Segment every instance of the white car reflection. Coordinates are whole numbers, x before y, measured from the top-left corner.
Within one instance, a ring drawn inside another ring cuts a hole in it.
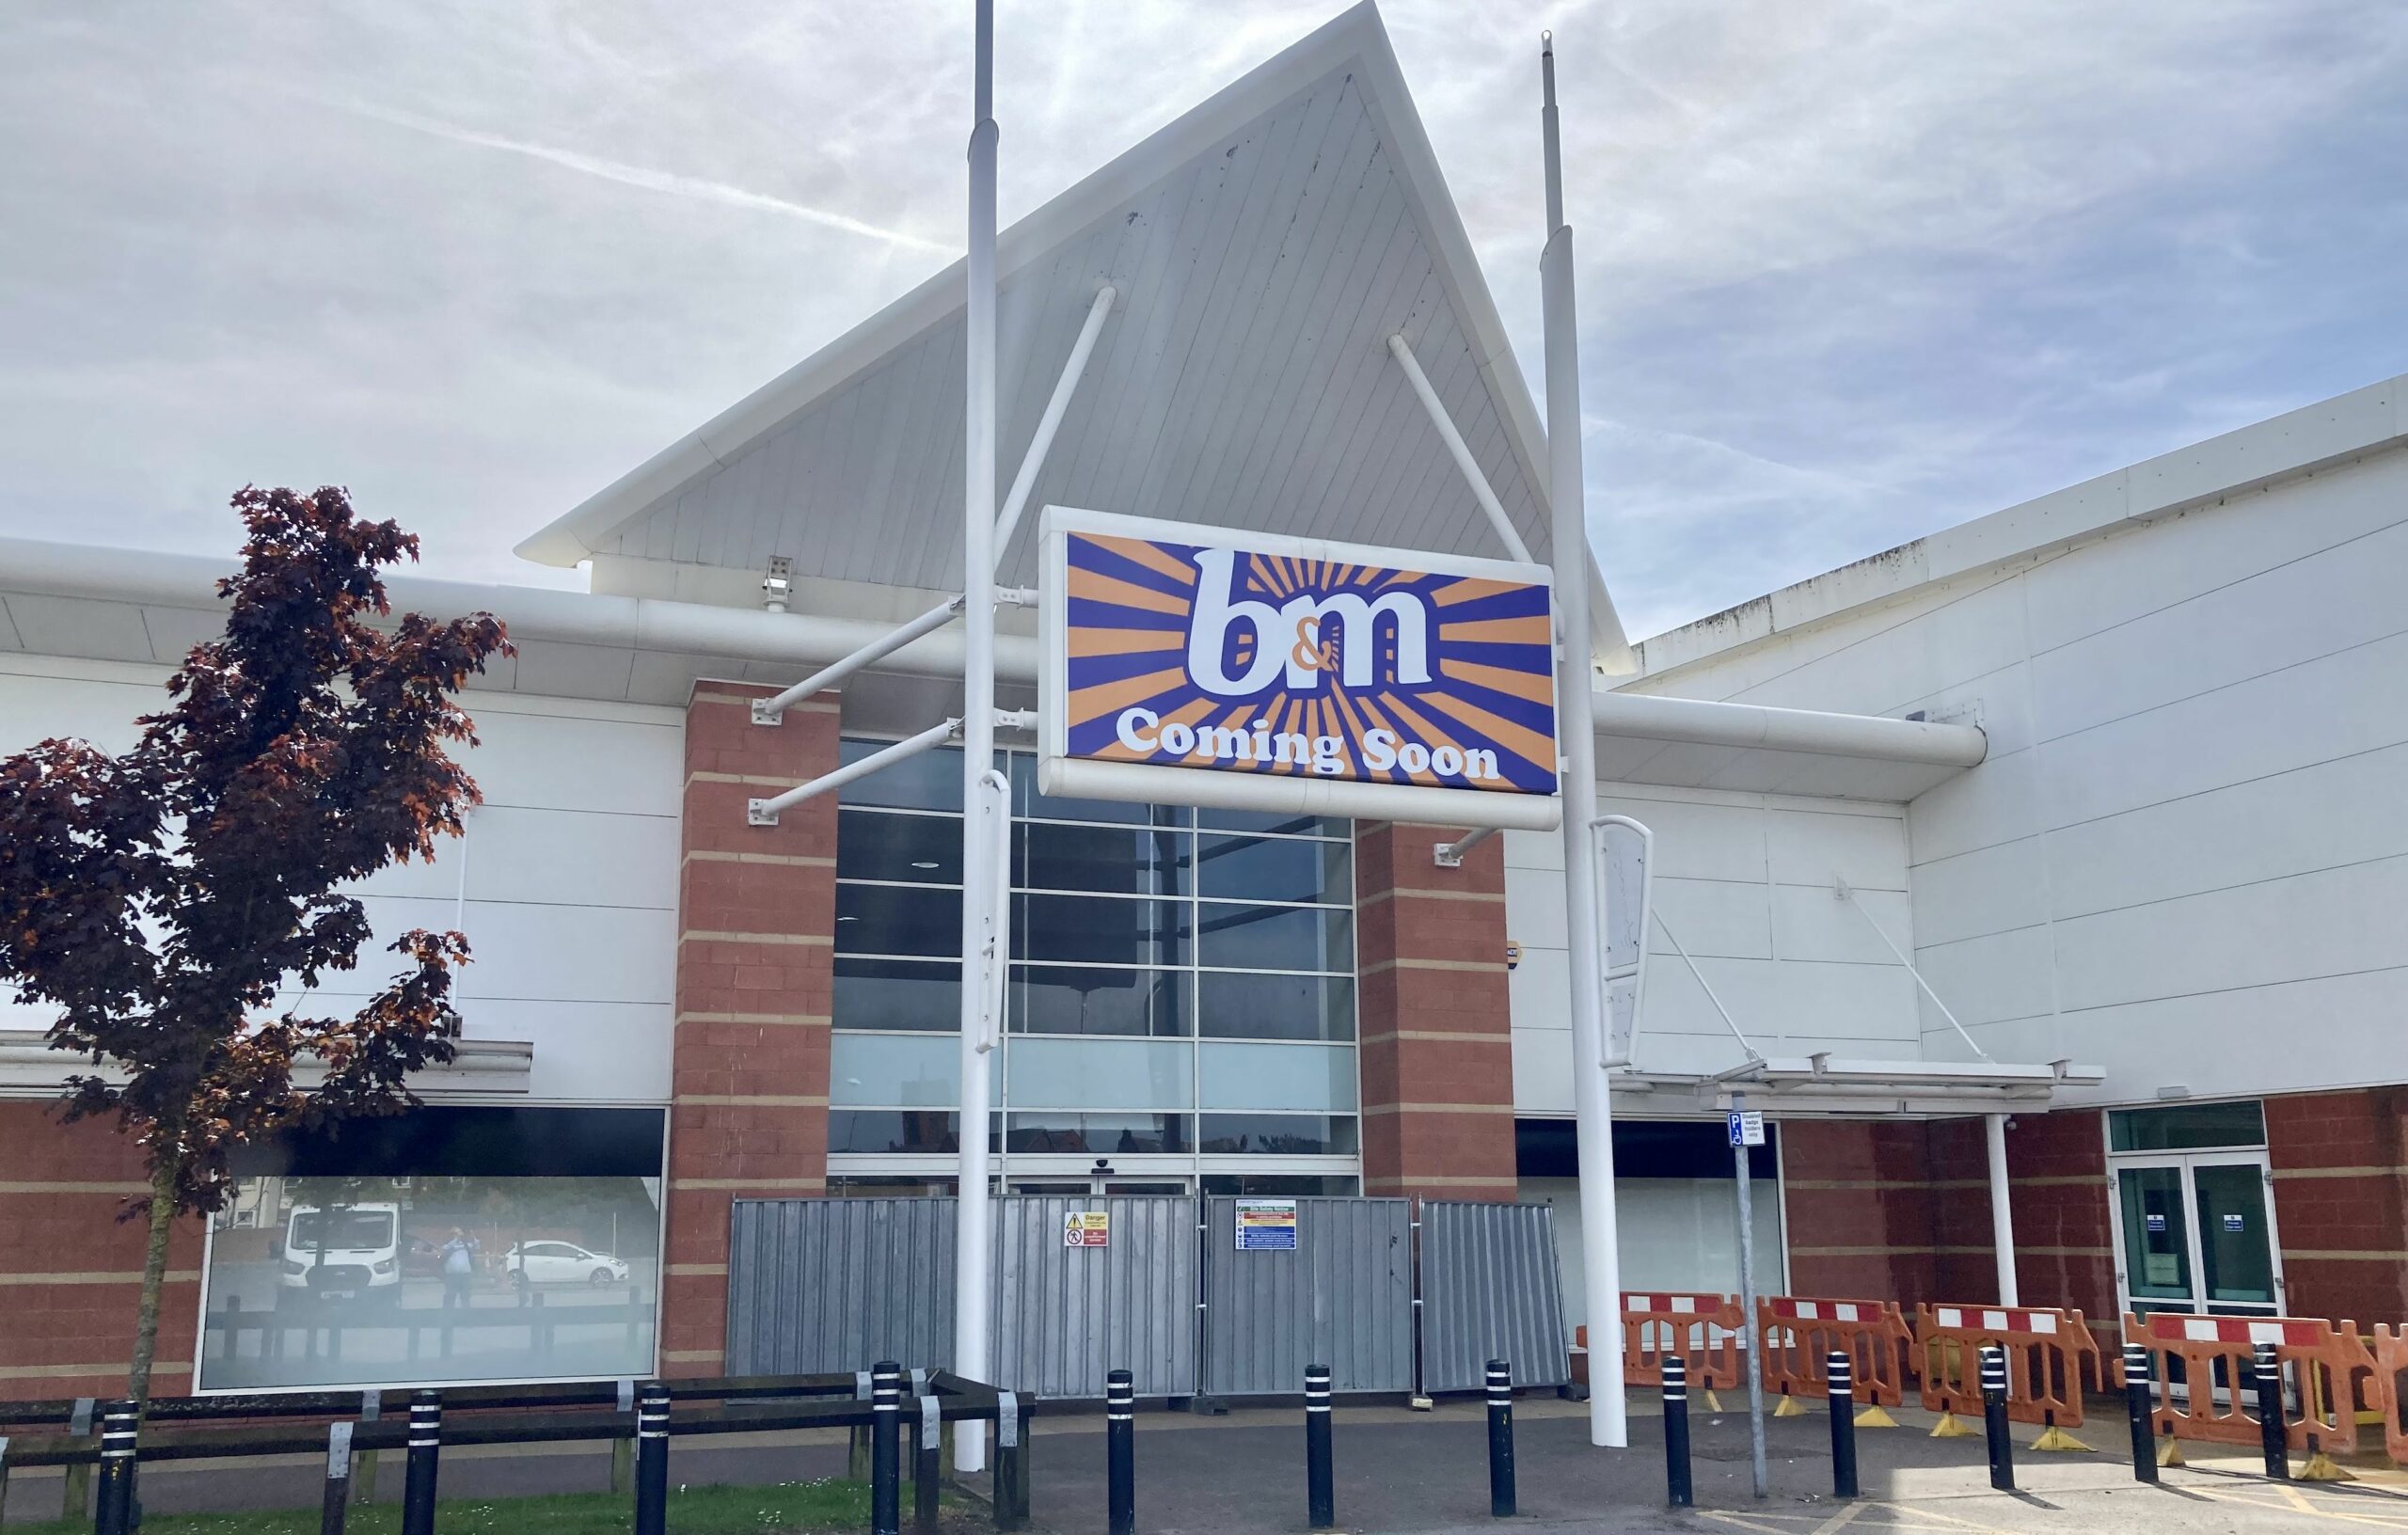
[[[512,1285],[522,1288],[533,1285],[579,1283],[600,1288],[627,1280],[630,1272],[627,1262],[614,1256],[594,1253],[575,1244],[557,1241],[535,1241],[514,1245],[505,1258],[504,1269]]]

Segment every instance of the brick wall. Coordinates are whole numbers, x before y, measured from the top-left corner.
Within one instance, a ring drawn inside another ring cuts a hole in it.
[[[744,804],[830,770],[838,764],[838,707],[830,694],[789,707],[776,728],[752,724],[749,704],[775,688],[704,681],[696,687],[688,710],[661,1369],[667,1375],[718,1375],[723,1364],[730,1207],[738,1195],[795,1196],[825,1191],[836,815],[833,795],[788,809],[775,827],[747,826]]]
[[[1420,1194],[1441,1198],[1510,1199],[1516,1197],[1502,838],[1489,838],[1453,870],[1435,866],[1433,849],[1462,835],[1457,830],[1363,821],[1355,827],[1364,1192],[1368,1195]]]
[[[2266,1099],[2264,1105],[2288,1310],[2296,1315],[2353,1320],[2368,1325],[2408,1320],[2408,1150],[2402,1122],[2408,1119],[2408,1088],[2385,1087]]]
[[[147,1233],[144,1222],[119,1223],[127,1195],[148,1195],[148,1186],[136,1147],[106,1120],[62,1128],[46,1101],[0,1100],[0,1397],[19,1399],[120,1395],[132,1352]],[[190,1389],[198,1305],[202,1223],[178,1222],[171,1242],[153,1372],[153,1391],[177,1395]]]
[[[1927,1121],[1789,1121],[1781,1126],[1793,1289],[1801,1293],[1896,1300],[1908,1307],[1922,1302],[1985,1302],[1998,1299],[1984,1127],[1977,1117]],[[2113,1336],[2116,1311],[2101,1120],[2097,1110],[2018,1115],[2007,1133],[2010,1200],[2015,1223],[2020,1298],[2025,1305],[2079,1308],[2099,1331]]]

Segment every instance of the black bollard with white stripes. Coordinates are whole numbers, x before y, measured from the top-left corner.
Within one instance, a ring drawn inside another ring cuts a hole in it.
[[[2288,1460],[2288,1438],[2279,1358],[2276,1347],[2271,1343],[2257,1343],[2254,1353],[2255,1389],[2266,1476],[2277,1480],[2291,1480]]]
[[[1315,1531],[1336,1528],[1331,1436],[1331,1369],[1326,1365],[1309,1365],[1305,1373],[1306,1434],[1308,1492],[1308,1527]]]
[[[1664,1416],[1668,1498],[1671,1507],[1685,1508],[1692,1506],[1693,1496],[1688,1413],[1685,1358],[1670,1354],[1662,1360],[1662,1403]]]
[[[667,1535],[666,1504],[668,1484],[672,1396],[665,1385],[653,1381],[642,1385],[636,1406],[635,1535]]]
[[[131,1535],[133,1528],[134,1484],[139,1426],[139,1409],[133,1400],[125,1400],[109,1402],[103,1410],[101,1436],[99,1486],[95,1510],[94,1535]]]
[[[879,1361],[872,1369],[871,1488],[871,1535],[900,1535],[900,1401],[903,1380],[903,1369],[895,1361]]]
[[[440,1440],[441,1393],[432,1390],[420,1390],[413,1395],[410,1409],[402,1535],[434,1535]]]
[[[1834,1495],[1839,1498],[1853,1498],[1859,1495],[1859,1486],[1851,1358],[1845,1351],[1831,1350],[1827,1354],[1827,1384],[1830,1422]]]
[[[1510,1362],[1498,1358],[1487,1361],[1485,1378],[1487,1407],[1489,1471],[1492,1517],[1511,1517],[1516,1513],[1512,1377]]]
[[[322,1502],[321,1535],[343,1535],[352,1486],[352,1439],[354,1425],[346,1420],[329,1426]]]
[[[2012,1437],[2007,1413],[2007,1381],[2005,1350],[1991,1344],[1980,1350],[1980,1374],[1988,1457],[1990,1485],[1998,1491],[2015,1491]]]
[[[1108,1535],[1135,1535],[1135,1511],[1133,1433],[1133,1379],[1131,1371],[1118,1368],[1108,1372],[1106,1405],[1107,1426]]]
[[[2122,1351],[2133,1473],[2137,1481],[2155,1484],[2160,1480],[2155,1452],[2150,1354],[2144,1345],[2127,1343]]]

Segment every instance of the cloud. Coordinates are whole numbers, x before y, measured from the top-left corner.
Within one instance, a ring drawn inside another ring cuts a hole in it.
[[[1592,533],[1629,631],[1646,635],[1960,520],[2408,368],[2408,198],[2396,150],[2408,137],[2408,8],[2391,0],[2001,0],[1976,7],[1872,1],[1390,0],[1384,18],[1526,372],[1539,384],[1537,33],[1555,28],[1578,252]],[[0,18],[0,530],[221,551],[231,542],[223,498],[245,482],[336,480],[426,533],[430,569],[488,578],[550,580],[509,554],[518,539],[943,266],[960,242],[970,46],[963,5],[585,0],[169,4],[20,0]],[[1341,0],[1001,0],[997,37],[1004,217],[1036,206],[1339,10]]]
[[[795,217],[825,228],[905,247],[951,256],[956,247],[836,212],[709,180],[645,168],[578,152],[468,129],[403,111],[355,102],[328,102],[336,109],[457,143],[515,153],[637,189]]]

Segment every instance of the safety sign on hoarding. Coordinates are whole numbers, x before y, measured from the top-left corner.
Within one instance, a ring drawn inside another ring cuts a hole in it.
[[[1108,1247],[1110,1236],[1110,1212],[1105,1211],[1068,1211],[1064,1219],[1064,1246],[1069,1247]]]
[[[1051,507],[1045,512],[1046,654],[1041,685],[1046,772],[1085,762],[1176,771],[1549,798],[1558,792],[1551,574],[1545,566],[1376,549]]]
[[[1298,1204],[1294,1199],[1239,1199],[1235,1206],[1235,1247],[1241,1251],[1295,1251],[1298,1246],[1299,1224]]]

